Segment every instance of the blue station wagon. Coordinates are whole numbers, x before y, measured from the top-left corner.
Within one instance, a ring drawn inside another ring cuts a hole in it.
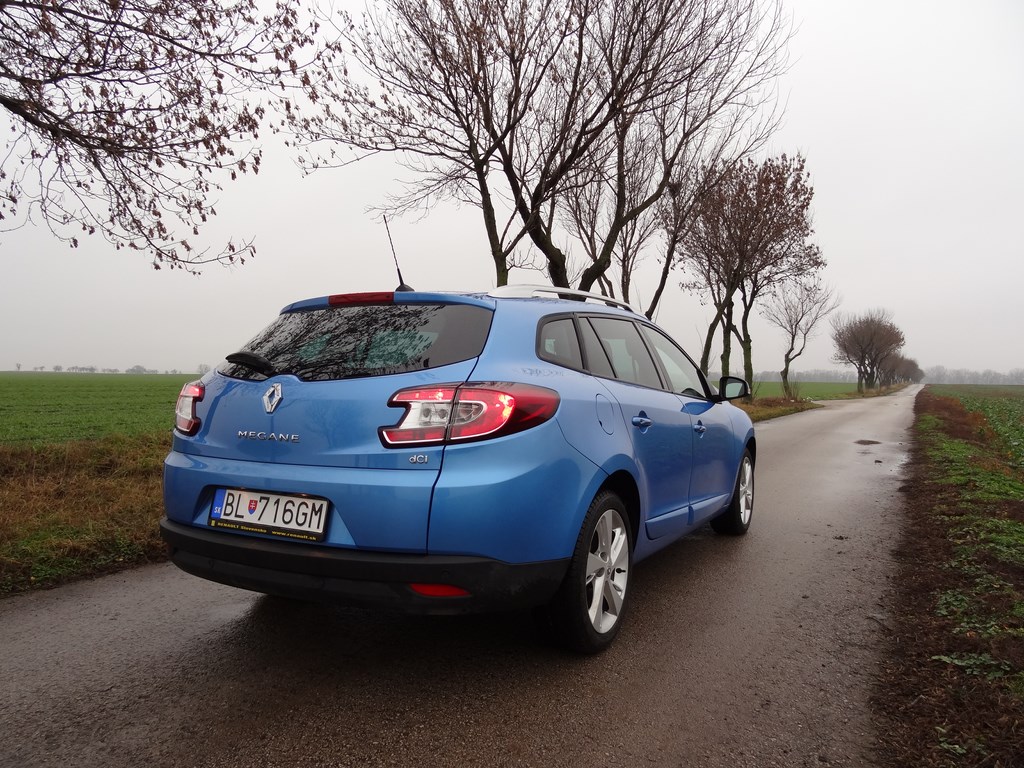
[[[665,333],[626,305],[601,296],[548,287],[516,286],[479,294],[414,292],[341,294],[297,302],[215,370],[183,388],[178,399],[172,449],[165,462],[163,535],[174,563],[189,573],[224,584],[282,596],[436,614],[533,607],[553,639],[579,652],[600,652],[617,636],[627,604],[632,565],[707,522],[719,533],[745,534],[752,515],[756,442],[750,418],[727,401],[749,394],[745,381],[725,376],[715,390],[684,351]]]

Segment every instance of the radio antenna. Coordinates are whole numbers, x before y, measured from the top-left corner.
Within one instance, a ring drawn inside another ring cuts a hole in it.
[[[405,283],[401,273],[399,264],[387,220],[386,215],[383,215],[383,220],[386,230],[391,248],[396,269],[399,281],[399,285],[395,290],[398,292],[405,292],[414,291],[413,288]]]

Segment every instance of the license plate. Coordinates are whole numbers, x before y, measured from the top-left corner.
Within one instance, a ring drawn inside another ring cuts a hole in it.
[[[320,541],[324,539],[329,503],[326,499],[314,497],[282,495],[238,489],[217,489],[208,521],[211,527],[250,532],[266,533],[284,537],[309,541]]]

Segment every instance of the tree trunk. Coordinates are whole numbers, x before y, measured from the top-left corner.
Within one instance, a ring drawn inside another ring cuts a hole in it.
[[[718,309],[712,322],[708,328],[701,357],[700,366],[701,370],[707,375],[709,372],[709,362],[715,334],[722,318],[722,310]]]
[[[803,350],[794,355],[795,339],[791,334],[789,348],[784,354],[784,366],[780,373],[784,395],[787,399],[794,400],[796,399],[789,381],[789,374],[791,363],[795,357],[799,356]]]
[[[750,395],[749,400],[753,401],[753,391],[754,379],[752,359],[752,341],[748,333],[741,341],[741,347],[743,352],[744,362],[744,377],[750,388]]]
[[[791,400],[795,399],[789,382],[789,361],[786,359],[785,366],[780,373],[784,397]]]
[[[498,229],[497,220],[484,170],[478,167],[476,173],[481,196],[482,209],[488,241],[493,262],[495,266],[496,286],[504,286],[508,284],[509,273],[507,259]]]
[[[678,236],[674,234],[670,237],[669,243],[666,246],[666,252],[665,259],[662,265],[658,283],[651,300],[644,314],[648,319],[653,320],[654,316],[662,295],[666,286],[668,277],[673,263],[678,242]],[[702,370],[706,371],[707,361],[702,358]],[[713,337],[713,331],[709,331],[709,339]]]
[[[526,224],[527,233],[534,244],[543,254],[546,259],[549,277],[554,287],[571,288],[567,268],[567,260],[564,252],[555,245],[550,236],[550,231],[544,225],[539,213],[535,212],[527,217]]]
[[[602,279],[611,265],[612,254],[622,228],[620,225],[614,225],[608,234],[598,257],[592,264],[585,269],[580,278],[579,290],[590,291],[595,283]],[[625,282],[624,289],[629,283]]]
[[[740,342],[743,353],[744,377],[751,389],[751,394],[748,401],[753,401],[753,383],[752,340],[749,328],[749,317],[752,304],[745,301],[741,318],[741,327]]]
[[[510,188],[515,208],[531,241],[539,249],[546,259],[549,276],[554,287],[571,288],[568,277],[566,256],[553,242],[539,210],[539,197],[535,194],[528,201],[516,172],[514,165],[506,147],[502,146],[499,150],[504,174]]]
[[[728,376],[730,364],[732,335],[734,331],[732,318],[733,312],[733,304],[731,300],[725,306],[722,325],[722,337],[723,349],[721,357],[721,376]]]

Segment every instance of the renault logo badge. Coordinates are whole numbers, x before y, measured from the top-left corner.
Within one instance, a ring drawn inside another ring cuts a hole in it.
[[[282,388],[280,383],[275,383],[267,390],[263,396],[263,402],[265,409],[268,414],[272,414],[283,399]]]

